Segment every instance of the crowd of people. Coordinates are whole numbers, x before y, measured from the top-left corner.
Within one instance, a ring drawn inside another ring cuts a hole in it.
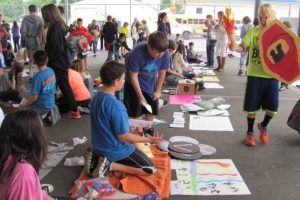
[[[63,17],[63,8],[52,4],[41,7],[42,18],[37,15],[37,8],[34,4],[29,6],[29,15],[24,18],[20,27],[15,22],[12,31],[15,52],[19,51],[21,47],[26,47],[29,60],[29,75],[31,79],[31,95],[26,101],[22,100],[25,88],[22,79],[24,64],[12,60],[10,70],[0,72],[0,100],[5,101],[14,101],[20,103],[19,108],[28,108],[17,110],[7,114],[0,129],[0,168],[0,196],[9,199],[52,199],[42,192],[37,175],[38,171],[46,157],[47,149],[47,142],[44,135],[41,118],[45,117],[57,106],[64,117],[80,118],[83,110],[89,110],[91,121],[91,136],[92,154],[86,167],[91,175],[95,171],[102,176],[109,172],[121,177],[124,173],[138,175],[146,175],[155,173],[157,169],[147,155],[135,147],[133,143],[159,143],[163,141],[163,136],[155,131],[152,126],[142,127],[130,127],[128,118],[137,119],[144,119],[151,122],[159,113],[159,101],[164,80],[176,85],[180,78],[194,79],[195,75],[190,64],[203,62],[195,51],[193,41],[186,47],[183,40],[177,36],[175,40],[171,39],[171,29],[167,13],[159,13],[157,24],[157,31],[150,33],[146,20],[140,22],[136,17],[129,30],[129,23],[124,22],[121,28],[113,16],[107,16],[107,21],[100,26],[94,20],[85,28],[83,24],[83,19],[79,18],[68,27]],[[241,35],[242,42],[239,46],[229,49],[242,53],[239,70],[239,75],[244,73],[245,61],[248,60],[249,65],[244,108],[247,113],[248,129],[246,133],[245,144],[252,146],[256,144],[253,128],[257,110],[261,108],[267,110],[263,121],[258,124],[261,142],[268,143],[267,125],[278,110],[278,81],[264,72],[260,63],[258,55],[254,56],[253,52],[259,47],[257,37],[262,30],[272,19],[276,19],[275,12],[270,4],[265,4],[259,9],[260,23],[253,28],[249,17],[244,17]],[[223,19],[225,14],[220,10],[217,24],[209,14],[205,23],[207,30],[207,65],[213,68],[215,52],[218,65],[216,71],[223,72],[225,67],[228,44],[228,37]],[[100,48],[108,51],[107,59],[99,72],[103,88],[94,95],[91,75],[88,71],[88,64],[87,53],[91,47],[94,58],[97,54],[97,45],[100,38]],[[0,61],[2,67],[12,49],[7,41],[12,37],[8,25],[2,22],[0,33],[1,42],[0,53],[5,58]],[[126,41],[130,34],[133,40],[133,45],[130,49]],[[121,91],[124,95],[122,101],[118,100],[116,93]],[[38,73],[33,73],[33,63],[38,67]],[[96,168],[92,165],[96,160],[100,162]],[[125,63],[120,62],[121,57],[125,57]],[[57,92],[57,88],[62,92],[60,96]]]

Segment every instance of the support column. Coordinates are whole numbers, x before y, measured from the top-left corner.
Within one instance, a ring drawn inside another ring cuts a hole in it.
[[[262,5],[262,1],[264,0],[255,0],[254,13],[254,18],[257,18],[258,16],[258,11],[261,5]]]
[[[298,24],[298,37],[300,37],[300,2],[299,4],[299,11]]]
[[[69,20],[68,22],[69,18],[69,5],[68,0],[65,0],[65,19],[67,24],[69,24]]]

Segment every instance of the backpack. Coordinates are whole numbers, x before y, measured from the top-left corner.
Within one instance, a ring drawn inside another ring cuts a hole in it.
[[[68,37],[67,40],[67,44],[68,50],[72,53],[77,53],[79,49],[78,46],[78,42],[85,36],[83,36],[79,35],[81,36]]]

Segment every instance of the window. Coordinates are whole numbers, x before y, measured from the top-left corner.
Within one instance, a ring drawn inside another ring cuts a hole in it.
[[[193,19],[188,19],[188,24],[193,24]]]
[[[182,19],[178,18],[176,18],[176,22],[180,23],[181,24],[182,23]]]
[[[196,14],[202,14],[203,9],[201,8],[196,8]]]
[[[194,19],[193,24],[199,24],[199,20],[198,19]]]
[[[183,24],[187,24],[187,20],[183,20],[182,22]]]

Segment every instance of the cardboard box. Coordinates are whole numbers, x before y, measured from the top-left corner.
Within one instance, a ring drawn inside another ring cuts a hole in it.
[[[186,79],[182,80],[179,80],[177,87],[177,94],[180,95],[195,95],[197,93],[196,84],[195,86],[195,81]]]

